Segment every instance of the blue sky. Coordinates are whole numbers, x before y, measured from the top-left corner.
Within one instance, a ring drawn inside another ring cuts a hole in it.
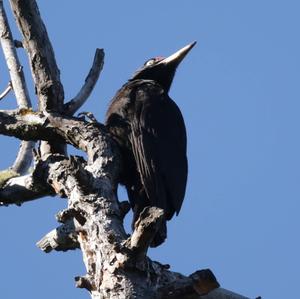
[[[188,43],[197,40],[197,45],[178,69],[170,94],[180,107],[185,118],[188,134],[189,177],[185,201],[181,213],[169,223],[169,233],[167,243],[149,253],[153,259],[170,264],[173,270],[187,274],[203,268],[212,269],[223,287],[253,298],[260,295],[265,299],[295,298],[300,280],[299,202],[300,186],[299,96],[300,66],[299,17],[300,3],[296,1],[198,0],[182,2],[171,0],[144,2],[136,0],[126,1],[77,1],[38,1],[55,51],[67,100],[75,95],[81,86],[91,64],[96,46],[106,51],[105,66],[97,86],[83,110],[93,112],[99,121],[103,121],[107,106],[116,91],[145,60],[154,56],[170,54]],[[8,299],[25,298],[49,298],[89,298],[88,292],[74,288],[74,276],[85,274],[80,252],[43,254],[34,244],[56,225],[54,214],[66,204],[63,199],[47,198],[17,207],[0,208],[0,224],[2,228],[0,284],[0,297]],[[0,165],[3,169],[12,163],[18,144],[13,138],[1,137],[1,154]],[[8,80],[5,63],[0,56],[1,77],[0,88],[4,89]],[[15,107],[10,97],[0,103],[2,109]],[[28,73],[26,56],[19,50],[24,69]],[[32,84],[28,74],[27,79],[33,98]],[[121,200],[126,198],[125,192],[120,190]]]

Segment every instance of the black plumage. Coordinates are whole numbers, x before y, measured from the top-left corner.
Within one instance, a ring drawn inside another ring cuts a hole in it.
[[[110,105],[107,113],[106,124],[113,137],[120,146],[123,163],[123,169],[120,179],[120,183],[125,185],[134,214],[133,224],[137,219],[140,213],[146,206],[156,206],[165,210],[165,220],[171,219],[175,213],[179,213],[184,197],[187,179],[186,130],[182,115],[178,107],[168,94],[177,66],[195,44],[194,42],[166,58],[158,57],[148,60],[141,69],[137,71],[131,79],[117,92]],[[152,241],[152,246],[157,246],[163,242],[166,237],[166,221]]]

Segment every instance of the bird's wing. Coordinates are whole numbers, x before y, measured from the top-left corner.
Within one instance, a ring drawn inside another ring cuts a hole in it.
[[[179,212],[184,197],[187,177],[186,138],[186,132],[183,118],[178,107],[158,85],[151,84],[147,84],[136,90],[135,105],[135,116],[132,122],[132,133],[130,137],[134,155],[141,180],[151,204],[163,208],[166,212],[167,219],[171,218],[175,212]]]

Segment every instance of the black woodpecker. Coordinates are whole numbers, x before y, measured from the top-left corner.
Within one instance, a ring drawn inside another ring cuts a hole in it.
[[[169,97],[168,93],[177,68],[179,64],[197,42],[193,42],[167,58],[158,57],[148,60],[116,94],[112,100],[106,115],[106,125],[109,131],[120,147],[123,163],[122,173],[120,177],[120,183],[125,185],[134,216],[133,225],[142,211],[146,206],[155,206],[163,209],[165,214],[165,220],[153,240],[150,246],[155,247],[163,243],[167,236],[166,221],[171,219],[175,213],[179,214],[185,193],[188,167],[186,153],[186,130],[182,115],[176,103]]]

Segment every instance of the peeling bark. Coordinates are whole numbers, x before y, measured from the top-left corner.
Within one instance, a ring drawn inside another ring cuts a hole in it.
[[[87,273],[85,277],[77,277],[77,287],[86,288],[91,292],[92,298],[197,298],[220,286],[210,270],[204,270],[196,272],[189,277],[170,271],[167,266],[151,261],[146,255],[147,250],[163,216],[162,210],[153,207],[144,209],[136,223],[135,229],[132,235],[128,236],[123,228],[124,204],[119,204],[115,192],[122,163],[118,150],[114,142],[107,133],[104,126],[95,122],[89,123],[80,119],[65,117],[56,114],[13,111],[0,113],[0,130],[2,134],[8,133],[23,138],[48,139],[62,139],[87,153],[87,161],[79,157],[68,157],[58,154],[49,156],[45,159],[38,158],[33,175],[38,172],[38,176],[33,176],[36,186],[42,186],[47,192],[68,198],[68,209],[61,212],[58,216],[58,220],[64,224],[45,236],[37,245],[47,253],[53,250],[64,251],[80,247],[82,251]],[[213,298],[219,298],[220,292]]]
[[[18,26],[24,38],[22,43],[28,55],[31,69],[36,89],[36,93],[39,101],[39,110],[47,110],[62,111],[64,95],[63,87],[60,80],[60,73],[55,58],[54,52],[48,36],[46,28],[40,16],[36,1],[32,0],[9,0]]]

